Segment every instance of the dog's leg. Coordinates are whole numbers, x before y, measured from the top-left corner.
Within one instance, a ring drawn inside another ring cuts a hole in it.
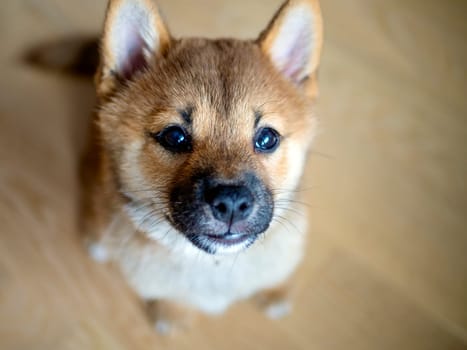
[[[109,229],[104,229],[105,226],[98,225],[98,220],[93,217],[82,218],[83,221],[81,227],[81,235],[82,243],[88,254],[93,260],[100,263],[104,263],[110,260],[110,253],[108,247],[106,247],[104,240],[105,236],[105,232],[109,231]],[[108,227],[110,226],[110,223],[103,223]]]
[[[83,240],[84,246],[88,253],[91,258],[95,261],[101,263],[109,262],[111,255],[110,249],[105,241],[115,225],[113,221],[106,224],[106,228],[100,228],[100,232],[95,229],[99,227],[92,227],[88,226],[89,228],[83,232]]]
[[[111,174],[109,162],[98,141],[100,137],[99,131],[94,123],[90,127],[87,149],[81,163],[80,172],[81,194],[81,202],[80,225],[82,240],[90,256],[95,260],[99,262],[104,262],[110,259],[110,255],[108,249],[104,243],[105,236],[111,231],[116,224],[115,208],[119,208],[116,198],[117,191]]]
[[[104,242],[105,237],[107,232],[109,232],[112,225],[110,220],[103,220],[104,218],[92,214],[85,213],[81,219],[81,236],[84,247],[87,251],[90,257],[97,262],[101,263],[106,262],[110,259],[109,251]]]
[[[109,261],[115,253],[133,237],[137,235],[137,232],[127,216],[122,209],[113,211],[110,217],[110,220],[102,220],[99,222],[91,222],[95,225],[87,225],[88,229],[84,230],[84,243],[89,255],[96,261],[102,263]]]
[[[188,308],[172,302],[160,300],[151,300],[146,302],[146,306],[148,315],[157,332],[163,335],[169,335],[177,331],[186,329],[190,327],[194,319],[195,313],[194,311]]]
[[[291,312],[292,308],[292,304],[290,296],[291,292],[290,284],[285,284],[276,288],[265,290],[257,294],[253,298],[253,300],[266,315],[271,319],[280,319],[286,316]]]

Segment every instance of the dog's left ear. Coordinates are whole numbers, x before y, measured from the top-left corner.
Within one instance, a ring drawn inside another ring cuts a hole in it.
[[[114,91],[118,85],[130,79],[137,73],[147,67],[151,61],[160,58],[167,50],[171,41],[171,37],[153,0],[110,0],[107,10],[101,47],[100,67],[96,77],[96,83],[99,96],[104,97]]]
[[[262,50],[270,59],[275,67],[289,80],[298,85],[308,78],[313,76],[316,71],[319,64],[321,54],[323,37],[322,18],[320,9],[319,0],[290,0],[283,4],[267,28],[259,37],[258,42]]]

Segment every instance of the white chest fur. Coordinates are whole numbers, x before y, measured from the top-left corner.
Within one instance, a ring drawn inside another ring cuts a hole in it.
[[[112,259],[119,264],[126,278],[143,299],[164,299],[194,307],[208,313],[220,313],[236,300],[248,298],[262,289],[273,288],[287,279],[301,260],[304,244],[306,223],[303,217],[297,220],[294,216],[294,226],[289,228],[277,224],[271,229],[252,246],[246,250],[237,254],[224,256],[212,256],[197,249],[192,251],[190,242],[180,235],[178,239],[185,240],[189,250],[172,250],[156,243],[148,242],[133,234],[128,225],[124,225],[121,216],[114,221],[112,233],[102,242],[109,251]],[[176,245],[181,246],[179,241]]]

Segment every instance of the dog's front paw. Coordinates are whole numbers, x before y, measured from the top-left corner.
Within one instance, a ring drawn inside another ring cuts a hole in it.
[[[271,319],[276,320],[281,319],[287,316],[291,313],[292,309],[292,304],[290,301],[286,300],[281,300],[283,301],[278,301],[274,303],[272,303],[264,308],[264,313]]]
[[[292,309],[292,304],[289,298],[289,290],[286,286],[282,286],[275,289],[267,290],[261,292],[256,295],[253,299],[268,318],[275,320],[283,318],[291,313]]]
[[[157,300],[158,301],[153,301],[147,302],[147,310],[150,320],[153,324],[156,331],[160,334],[166,336],[188,329],[193,321],[193,312],[186,308],[170,302]]]

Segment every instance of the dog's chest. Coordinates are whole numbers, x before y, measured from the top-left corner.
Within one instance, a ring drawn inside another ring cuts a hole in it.
[[[282,230],[270,231],[265,238],[257,241],[252,247],[236,255],[228,256],[211,256],[196,250],[188,254],[168,250],[156,245],[145,245],[138,242],[127,241],[125,245],[121,245],[118,253],[115,257],[129,281],[138,293],[145,299],[166,299],[189,305],[209,313],[218,313],[223,311],[232,303],[237,300],[246,298],[263,289],[273,288],[286,280],[293,271],[301,259],[304,242],[304,230]]]

